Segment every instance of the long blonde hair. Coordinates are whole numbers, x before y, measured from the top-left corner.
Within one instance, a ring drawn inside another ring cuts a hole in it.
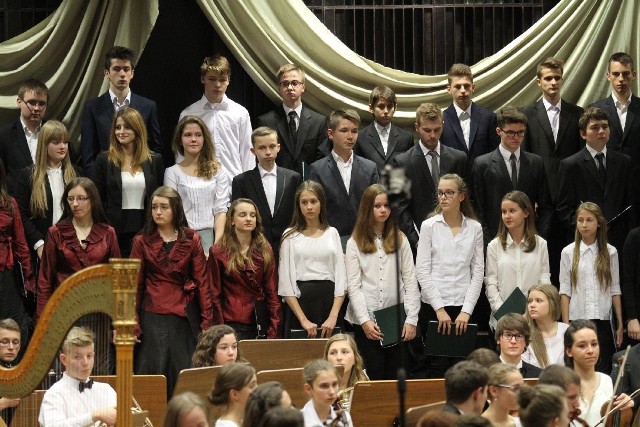
[[[48,146],[51,142],[58,141],[68,141],[68,132],[64,124],[60,121],[50,120],[42,125],[38,138],[35,161],[31,178],[32,180],[32,191],[29,203],[30,214],[34,217],[46,217],[46,214],[49,209],[45,185],[47,179],[48,157]],[[65,185],[72,181],[77,175],[70,161],[69,150],[61,163],[63,180]],[[61,203],[61,200],[53,200],[53,203]]]
[[[530,345],[538,361],[543,368],[550,364],[544,339],[540,330],[535,320],[531,318],[528,307],[527,308],[525,316],[529,324],[530,332]],[[556,287],[550,284],[538,284],[533,286],[529,290],[528,295],[529,297],[532,291],[537,291],[545,295],[547,299],[549,308],[549,316],[555,321],[557,321],[561,314],[561,309],[560,296]]]
[[[610,256],[607,245],[607,222],[600,208],[597,204],[590,202],[582,202],[576,210],[576,228],[575,233],[574,246],[570,276],[571,285],[575,290],[578,280],[578,269],[580,261],[580,246],[582,238],[577,225],[577,218],[580,211],[584,211],[590,213],[595,217],[598,224],[598,228],[596,232],[596,242],[598,246],[598,254],[596,258],[594,267],[596,275],[602,291],[607,291],[611,284],[612,278],[610,260]]]
[[[122,168],[125,158],[124,150],[122,146],[115,136],[116,132],[117,119],[122,118],[125,127],[134,132],[134,150],[131,162],[131,167],[132,171],[139,171],[143,162],[150,161],[152,157],[150,149],[148,147],[148,135],[145,123],[141,115],[136,109],[127,107],[116,112],[113,119],[109,139],[108,160],[120,168]]]

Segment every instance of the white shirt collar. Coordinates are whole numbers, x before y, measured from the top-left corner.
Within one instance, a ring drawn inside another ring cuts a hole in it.
[[[619,108],[627,106],[629,106],[633,95],[631,91],[628,98],[624,103],[620,101],[616,94],[612,92],[611,96],[614,102],[614,105]]]
[[[275,165],[273,169],[270,171],[268,171],[263,168],[258,164],[258,170],[262,179],[266,175],[273,175],[277,177],[277,165]]]
[[[542,100],[546,111],[549,111],[550,107],[556,107],[560,112],[561,110],[561,101],[560,101],[555,105],[552,104],[543,97]]]
[[[431,150],[429,149],[420,141],[418,144],[422,151],[425,157],[426,156],[427,156],[429,151],[435,151],[440,157],[440,150],[441,146],[439,140],[434,150]]]
[[[374,120],[374,126],[379,135],[380,134],[381,134],[383,129],[386,129],[387,131],[387,136],[389,133],[391,124],[390,124],[385,127],[384,127],[380,125],[376,122]]]
[[[586,148],[593,158],[595,158],[596,154],[600,153],[586,143],[585,146]],[[607,149],[606,144],[605,146],[601,152],[602,153],[605,155],[605,159],[607,155]]]
[[[226,107],[228,104],[228,98],[225,93],[220,103],[213,103],[208,100],[205,94],[204,96],[204,93],[201,100],[204,101],[204,105],[205,109],[214,109],[218,107]]]
[[[109,90],[110,98],[112,102],[113,103],[118,101],[117,96],[110,88]],[[124,102],[126,105],[130,105],[131,97],[131,90],[129,90],[125,98]]]
[[[464,112],[466,112],[471,118],[471,110],[472,102],[470,103],[468,108],[466,110],[462,110],[454,101],[453,104],[453,105],[456,112],[456,116],[459,118],[463,111]]]
[[[287,106],[283,103],[282,105],[285,112],[285,116],[286,114],[287,118],[290,111],[295,111],[297,115],[298,119],[299,118],[301,117],[302,103],[301,103],[294,109],[292,109]]]
[[[588,245],[581,240],[580,242],[580,246],[579,250],[581,255],[588,251],[592,251],[594,255],[598,255],[599,249],[597,241],[590,245]]]
[[[24,121],[22,116],[20,116],[20,120],[22,128],[25,133],[25,135],[33,135],[37,134],[40,130],[42,125],[42,120],[41,120],[36,129],[35,132],[31,132]]]
[[[500,143],[498,147],[503,158],[508,162],[512,153],[508,150],[503,147]],[[520,161],[520,151],[521,147],[520,147],[513,153],[518,161],[519,159]]]
[[[339,156],[336,152],[332,150],[331,153],[336,163],[340,163],[346,166],[350,166],[352,164],[353,160],[353,151],[351,151],[350,158],[346,161],[344,161],[341,156]]]

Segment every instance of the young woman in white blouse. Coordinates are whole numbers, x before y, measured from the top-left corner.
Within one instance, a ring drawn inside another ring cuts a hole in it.
[[[420,292],[417,283],[410,244],[404,234],[400,231],[391,215],[391,208],[386,191],[382,185],[374,184],[366,189],[361,198],[356,222],[352,236],[347,242],[346,261],[349,302],[345,319],[353,325],[355,339],[366,366],[369,378],[373,380],[394,379],[397,375],[397,368],[401,365],[400,346],[381,347],[382,332],[375,319],[374,311],[393,306],[403,301],[406,318],[401,334],[404,341],[410,341],[415,337],[420,307]],[[396,267],[396,251],[400,259],[400,302],[397,297],[398,271]]]
[[[438,332],[446,334],[452,333],[460,334],[465,332],[474,308],[480,294],[484,275],[483,238],[482,226],[477,220],[469,199],[467,186],[463,179],[455,174],[446,174],[440,178],[437,193],[439,203],[431,217],[424,221],[421,227],[416,260],[417,279],[421,286],[422,301],[428,304],[427,311],[427,319],[438,321]]]
[[[124,108],[115,113],[109,137],[109,149],[97,156],[93,170],[93,180],[102,199],[105,212],[110,225],[115,229],[122,256],[127,258],[131,252],[133,237],[144,227],[146,207],[150,205],[150,196],[163,183],[164,165],[161,155],[149,150],[146,125],[140,113],[133,108]]]
[[[346,279],[344,256],[338,231],[334,228],[329,226],[326,211],[325,193],[323,187],[317,182],[309,180],[302,183],[296,193],[294,211],[291,225],[283,235],[280,251],[278,294],[284,297],[289,309],[285,319],[285,337],[293,329],[305,329],[309,338],[316,337],[318,328],[322,328],[321,337],[329,337],[339,322],[338,317],[344,298]]]
[[[173,136],[173,152],[184,156],[183,161],[165,170],[164,184],[177,190],[182,199],[188,225],[200,235],[205,255],[208,256],[210,247],[221,238],[224,231],[231,190],[231,184],[228,174],[217,158],[214,145],[207,127],[200,118],[193,116],[185,116],[179,122]]]
[[[561,314],[560,298],[557,288],[550,284],[540,284],[533,286],[529,289],[526,316],[530,329],[530,342],[522,357],[523,361],[543,369],[552,364],[564,365],[564,334],[569,325],[558,321]]]
[[[547,243],[543,238],[536,234],[534,210],[527,195],[520,191],[513,191],[506,194],[501,200],[501,221],[498,228],[498,235],[488,244],[486,260],[486,275],[485,280],[486,292],[491,308],[490,326],[495,329],[496,321],[494,314],[517,287],[526,295],[530,287],[539,283],[550,283],[550,275]]]
[[[562,320],[567,323],[577,319],[590,319],[596,324],[600,349],[600,359],[595,370],[606,373],[611,372],[611,358],[615,351],[614,342],[618,346],[622,345],[623,333],[621,295],[618,254],[615,248],[607,243],[607,222],[598,205],[591,202],[584,202],[576,209],[576,222],[575,241],[563,249],[561,256],[560,271],[560,290],[562,309]],[[615,338],[612,333],[612,307],[616,322]]]

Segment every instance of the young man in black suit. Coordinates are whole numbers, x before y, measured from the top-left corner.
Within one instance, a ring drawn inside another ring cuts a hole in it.
[[[447,90],[452,96],[453,102],[444,112],[444,126],[441,138],[442,144],[467,153],[467,168],[465,179],[469,176],[474,159],[493,150],[498,146],[499,140],[495,134],[496,122],[496,117],[495,113],[472,102],[472,97],[475,87],[473,80],[473,74],[470,67],[464,64],[453,64],[448,72],[448,83]]]
[[[408,238],[414,253],[417,247],[420,227],[427,216],[435,207],[437,203],[437,181],[440,176],[450,173],[454,173],[463,176],[465,171],[467,156],[464,152],[445,146],[440,143],[443,126],[442,112],[437,104],[429,103],[423,103],[417,108],[416,115],[415,129],[419,136],[419,143],[415,145],[406,152],[399,155],[394,159],[393,166],[405,168],[405,174],[411,182],[411,197],[401,201],[398,212],[398,220],[400,228]],[[436,164],[436,171],[433,170],[434,160]],[[429,153],[435,153],[435,158]]]
[[[108,149],[109,145],[109,136],[113,118],[115,111],[128,106],[139,111],[145,122],[149,137],[148,142],[150,150],[160,153],[162,147],[156,102],[131,92],[130,83],[134,75],[135,61],[135,54],[130,48],[115,46],[105,54],[104,76],[109,82],[109,90],[99,97],[87,101],[84,106],[81,124],[81,142],[82,166],[86,175],[92,176],[92,165],[99,153]]]
[[[40,81],[35,79],[29,79],[21,84],[18,91],[17,104],[20,110],[20,117],[9,127],[0,130],[0,157],[6,170],[8,191],[11,195],[15,195],[16,185],[20,170],[34,164],[38,137],[48,102],[48,87]]]
[[[611,96],[595,102],[590,106],[600,108],[609,116],[610,133],[607,148],[611,150],[619,151],[631,157],[636,173],[640,168],[640,98],[632,94],[631,87],[636,77],[633,60],[631,56],[623,52],[616,52],[609,59],[607,78],[611,84],[612,91]]]
[[[616,247],[622,260],[622,252],[626,235],[636,224],[636,209],[634,205],[634,188],[633,165],[630,156],[608,148],[610,132],[609,117],[605,111],[594,107],[586,109],[579,122],[581,136],[586,142],[586,147],[561,162],[558,176],[559,184],[557,212],[567,230],[573,230],[575,226],[575,211],[579,203],[589,201],[598,204],[609,224],[607,232],[609,243]],[[631,205],[628,211],[622,212]]]
[[[282,150],[277,159],[277,164],[282,167],[296,171],[306,177],[309,165],[329,153],[330,149],[327,145],[326,139],[327,133],[327,122],[325,117],[302,104],[302,95],[305,89],[305,74],[302,68],[294,64],[285,64],[277,71],[278,89],[284,101],[281,106],[259,117],[257,121],[258,126],[267,126],[278,131],[278,140],[282,142]]]
[[[335,110],[330,114],[328,136],[333,143],[333,149],[329,155],[317,161],[311,165],[309,179],[319,182],[324,188],[326,195],[327,211],[329,224],[337,229],[341,237],[351,235],[354,226],[359,205],[362,194],[367,187],[378,182],[379,178],[378,171],[375,163],[354,154],[353,149],[357,140],[360,117],[356,111],[347,109],[348,110]]]
[[[376,86],[371,93],[369,100],[369,111],[373,114],[374,121],[368,126],[360,131],[358,135],[358,141],[354,149],[355,154],[373,161],[376,165],[380,174],[386,165],[391,165],[394,158],[410,149],[413,145],[413,136],[408,132],[392,124],[392,119],[397,107],[396,96],[392,89],[386,86]]]
[[[512,106],[507,106],[499,110],[497,116],[497,126],[495,130],[501,141],[497,149],[475,159],[472,170],[471,187],[478,217],[483,226],[485,245],[496,236],[501,217],[501,201],[504,195],[511,191],[516,190],[524,192],[530,199],[532,206],[536,206],[536,225],[538,233],[543,237],[547,237],[553,213],[553,209],[543,161],[540,156],[520,150],[526,132],[527,122],[527,117],[520,109]]]
[[[484,367],[477,363],[472,361],[461,361],[447,370],[444,376],[444,382],[446,398],[446,402],[441,411],[448,412],[458,415],[473,413],[480,415],[483,411],[487,398],[488,370]]]
[[[275,130],[267,127],[259,127],[251,134],[252,146],[251,151],[256,156],[258,163],[257,167],[233,178],[231,200],[246,198],[253,200],[257,205],[262,221],[264,234],[271,245],[276,259],[278,258],[281,237],[285,229],[289,226],[294,210],[295,194],[302,181],[300,174],[290,170],[276,165],[277,156],[281,148]]]
[[[552,202],[556,203],[558,188],[557,175],[560,161],[578,152],[584,145],[579,132],[578,121],[584,110],[580,107],[569,103],[561,98],[561,89],[564,81],[563,76],[563,61],[556,58],[547,58],[537,66],[537,83],[542,92],[542,98],[534,103],[525,107],[523,112],[527,115],[528,121],[523,147],[525,151],[539,155],[544,161]],[[552,282],[558,284],[560,256],[563,247],[567,245],[566,238],[567,232],[555,213],[551,225],[548,244]]]

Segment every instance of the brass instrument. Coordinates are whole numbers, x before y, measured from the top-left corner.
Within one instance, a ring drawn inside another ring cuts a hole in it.
[[[115,342],[116,350],[116,376],[117,408],[129,408],[132,394],[133,348],[135,341],[134,329],[137,325],[135,317],[135,302],[140,261],[135,259],[111,259],[109,264],[96,265],[75,273],[57,288],[46,305],[36,327],[31,341],[20,363],[11,369],[0,369],[0,396],[14,398],[26,396],[36,389],[47,373],[68,331],[80,317],[89,313],[102,312],[111,316],[113,328],[116,332]],[[125,427],[131,426],[131,410],[118,410],[116,424]]]
[[[132,396],[133,406],[131,409],[132,414],[140,414],[145,413],[144,423],[141,427],[154,427],[150,419],[145,415],[147,415],[147,411],[143,411],[139,404],[133,395]]]
[[[330,427],[349,427],[350,425],[346,416],[344,415],[348,412],[350,404],[351,393],[355,387],[348,387],[337,392],[337,398],[333,405],[336,412],[336,418],[331,422]]]

